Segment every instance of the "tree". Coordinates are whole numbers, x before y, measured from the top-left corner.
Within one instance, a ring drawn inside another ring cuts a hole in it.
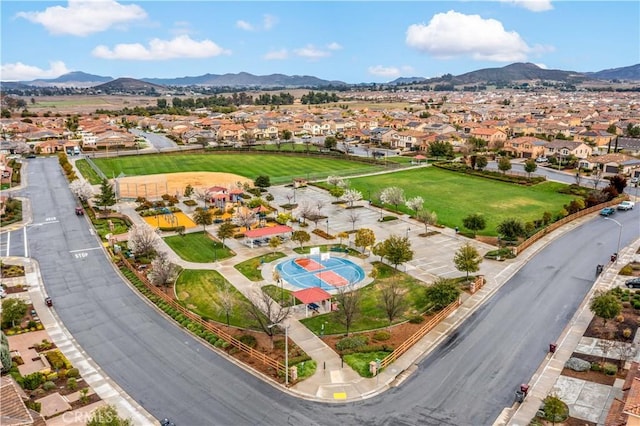
[[[380,199],[383,203],[388,204],[394,205],[396,212],[398,205],[404,202],[404,190],[399,187],[388,187],[383,189],[380,195]]]
[[[26,313],[29,306],[21,299],[17,298],[7,298],[2,303],[2,312],[1,321],[3,328],[11,327],[15,327],[16,323],[22,320]]]
[[[223,287],[219,294],[219,298],[220,310],[225,314],[227,327],[231,326],[230,325],[230,315],[235,305],[235,299],[230,288],[229,284],[225,282]]]
[[[194,188],[190,185],[192,184],[187,184],[184,190],[184,193],[183,193],[186,198],[190,199],[194,192]]]
[[[256,212],[247,208],[239,208],[233,216],[232,222],[236,225],[245,227],[247,231],[250,230],[251,226],[257,222]]]
[[[203,202],[203,206],[206,208],[211,196],[211,192],[207,189],[203,189],[199,188],[194,191],[195,198],[199,201]]]
[[[384,256],[394,267],[397,271],[398,266],[413,259],[414,252],[411,248],[411,244],[408,238],[395,235],[392,235],[384,241]]]
[[[235,227],[232,223],[228,222],[223,222],[218,228],[216,235],[221,241],[223,246],[224,246],[225,240],[228,238],[234,237],[233,236],[235,232]]]
[[[116,196],[112,185],[106,178],[101,181],[100,193],[95,196],[95,205],[103,207],[106,211],[106,208],[115,204],[116,204]]]
[[[392,324],[394,319],[402,314],[406,306],[405,292],[395,279],[392,279],[382,287],[381,292],[382,303],[390,325]]]
[[[245,305],[245,311],[250,319],[272,339],[275,331],[273,324],[279,324],[289,316],[290,310],[290,306],[282,306],[275,302],[267,293],[260,290],[256,290],[248,296]]]
[[[165,291],[174,283],[180,271],[180,267],[170,262],[168,254],[165,252],[158,252],[156,256],[151,263],[151,270],[148,276],[152,284],[165,287]]]
[[[497,226],[497,232],[501,235],[504,240],[511,241],[516,241],[518,237],[519,237],[525,234],[525,230],[524,226],[520,220],[513,218],[506,219]]]
[[[370,229],[366,228],[361,228],[356,232],[355,241],[355,247],[362,247],[364,252],[368,246],[373,246],[375,243],[375,236],[374,232]]]
[[[340,306],[340,308],[337,313],[338,319],[346,328],[346,334],[348,337],[350,329],[360,312],[360,308],[361,296],[360,292],[353,290],[354,289],[348,290],[352,285],[339,287],[337,288],[337,292],[334,296]]]
[[[502,156],[498,161],[498,169],[504,174],[512,168],[511,162],[509,158],[505,156]]]
[[[311,219],[314,216],[318,215],[316,211],[316,207],[311,200],[304,200],[299,203],[297,207],[293,213],[295,217],[302,218],[305,224],[307,219]]]
[[[334,149],[337,145],[337,141],[335,137],[333,136],[327,136],[324,141],[324,147],[328,149]]]
[[[343,178],[342,178],[338,176],[328,176],[327,179],[327,183],[335,187],[342,187],[344,182]]]
[[[476,167],[481,171],[485,168],[486,168],[488,164],[488,160],[486,156],[481,155],[476,158]]]
[[[350,210],[348,215],[347,218],[352,224],[352,231],[355,231],[355,225],[360,218],[360,216],[357,212],[356,210]]]
[[[362,198],[362,194],[360,191],[353,189],[347,189],[342,196],[342,197],[345,201],[349,203],[349,207],[353,207],[353,203],[361,200]]]
[[[289,141],[291,140],[293,135],[291,131],[286,129],[281,132],[282,133],[282,137],[285,141]]]
[[[409,209],[414,211],[415,212],[416,212],[422,209],[424,202],[424,200],[421,196],[417,196],[410,199],[406,200],[405,204]]]
[[[86,424],[86,426],[133,426],[133,423],[131,419],[124,419],[119,416],[117,410],[115,406],[109,404],[97,408],[93,412],[89,420]]]
[[[259,177],[258,175],[254,181],[254,185],[259,188],[266,188],[270,186],[271,186],[270,179],[270,177],[265,175],[260,175]]]
[[[160,238],[151,226],[145,223],[135,224],[130,228],[129,233],[128,247],[135,256],[145,256],[150,254],[155,251],[160,241]]]
[[[610,185],[608,186],[615,188],[618,194],[622,194],[627,185],[627,179],[622,175],[615,175],[610,178]]]
[[[12,361],[11,352],[9,346],[8,340],[5,334],[0,330],[0,364],[1,368],[0,372],[4,374],[10,370],[12,366]]]
[[[273,253],[275,253],[277,249],[282,243],[283,242],[281,238],[277,236],[276,236],[269,239],[269,247],[273,249]]]
[[[425,297],[427,301],[431,306],[434,311],[440,311],[458,299],[461,292],[460,288],[451,280],[441,278],[437,280],[430,286],[425,289]]]
[[[88,181],[84,180],[76,179],[69,184],[70,189],[73,194],[79,199],[83,202],[85,202],[93,196],[93,190],[91,186]]]
[[[283,212],[284,213],[279,213],[275,219],[278,224],[285,225],[289,222],[293,220],[291,213],[287,213]]]
[[[554,426],[557,422],[561,422],[567,419],[569,410],[565,403],[558,397],[554,395],[548,395],[543,401],[542,409],[544,413],[544,419],[551,422]]]
[[[479,270],[479,266],[483,259],[482,258],[476,248],[468,243],[463,246],[455,253],[454,258],[454,263],[457,269],[462,272],[466,272],[466,277],[468,281],[469,278],[469,272],[476,272]]]
[[[301,249],[303,245],[303,244],[309,242],[311,238],[310,234],[305,231],[299,230],[293,232],[291,238],[292,241],[299,243],[300,247]]]
[[[197,208],[193,214],[193,220],[195,224],[203,226],[203,230],[206,230],[206,226],[213,224],[213,210],[206,208]]]
[[[595,316],[603,319],[603,326],[606,326],[606,321],[614,318],[619,315],[622,309],[622,305],[618,299],[613,293],[599,290],[594,295],[594,296],[590,303],[590,309]]]
[[[463,226],[473,232],[474,238],[475,238],[477,231],[480,231],[486,228],[486,221],[484,217],[478,213],[474,213],[469,215],[463,219]]]
[[[429,156],[438,158],[441,157],[451,158],[454,156],[454,152],[452,144],[446,141],[435,141],[430,144],[428,150]]]
[[[372,254],[373,254],[380,257],[380,261],[382,262],[386,254],[385,253],[385,242],[384,241],[380,242],[379,242],[372,247]]]
[[[420,209],[416,211],[415,218],[417,220],[425,225],[425,234],[428,233],[428,226],[433,225],[437,223],[437,214],[434,212],[430,212],[424,209]]]
[[[330,195],[336,198],[336,201],[338,201],[343,195],[345,191],[342,187],[337,186],[330,189]]]
[[[530,179],[531,173],[535,172],[537,169],[537,165],[534,159],[528,159],[524,164],[524,169]]]

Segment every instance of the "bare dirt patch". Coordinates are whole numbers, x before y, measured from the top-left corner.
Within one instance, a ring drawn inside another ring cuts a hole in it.
[[[179,173],[174,173],[150,175],[125,177],[118,179],[120,194],[121,197],[130,198],[145,197],[143,198],[158,198],[165,194],[180,196],[187,185],[191,185],[195,189],[206,189],[214,186],[218,186],[231,189],[237,187],[239,182],[242,186],[246,183],[252,186],[253,182],[249,179],[235,174],[218,172],[181,172]]]
[[[423,326],[424,322],[420,324],[414,324],[407,322],[383,329],[391,334],[390,338],[379,342],[374,340],[374,335],[377,331],[372,331],[361,333],[356,333],[354,334],[367,336],[371,345],[384,345],[392,348],[396,348],[407,340]],[[323,341],[334,350],[336,350],[336,344],[343,338],[347,336],[340,334],[338,335],[331,335],[322,337]]]
[[[590,337],[609,340],[625,341],[630,342],[636,334],[638,327],[638,320],[640,319],[640,315],[637,310],[631,307],[623,307],[621,314],[624,318],[624,321],[620,322],[615,319],[608,320],[605,325],[602,319],[594,316],[587,329],[584,334],[585,337]],[[631,330],[631,335],[627,338],[623,337],[625,328]]]

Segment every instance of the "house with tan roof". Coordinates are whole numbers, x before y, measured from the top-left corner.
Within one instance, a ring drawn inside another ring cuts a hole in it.
[[[604,173],[613,174],[621,174],[631,176],[635,176],[640,175],[640,159],[635,158],[621,153],[611,153],[609,154],[594,156],[590,156],[585,159],[580,160],[578,164],[581,168],[589,170],[596,168],[601,169]]]
[[[493,128],[479,127],[471,130],[470,135],[476,138],[487,141],[489,149],[498,147],[504,144],[507,139],[507,134],[503,131],[499,129]]]
[[[567,157],[572,155],[578,158],[585,159],[591,155],[593,151],[591,147],[579,141],[572,141],[556,139],[555,140],[548,142],[545,147],[545,156],[549,157],[554,156]]]
[[[514,158],[536,158],[544,155],[546,145],[548,141],[529,136],[524,136],[505,141],[503,150],[510,153]]]
[[[0,411],[0,424],[4,426],[46,426],[46,423],[42,416],[37,412],[28,408],[24,402],[29,399],[10,376],[4,376],[0,378]]]
[[[414,149],[424,144],[427,138],[428,134],[418,131],[410,130],[406,130],[393,134],[391,140],[391,147],[399,149],[406,150]]]
[[[599,146],[604,146],[609,144],[616,136],[605,131],[595,130],[591,129],[582,131],[574,135],[574,140],[582,141],[590,145]]]

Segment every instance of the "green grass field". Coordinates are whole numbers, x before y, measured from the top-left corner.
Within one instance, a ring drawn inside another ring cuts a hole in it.
[[[261,270],[262,262],[267,263],[273,262],[275,260],[285,257],[285,254],[280,252],[276,252],[274,253],[270,253],[260,256],[255,257],[244,261],[233,266],[246,277],[252,281],[260,281],[263,279]]]
[[[176,290],[179,300],[183,301],[188,309],[221,323],[226,324],[226,313],[222,307],[221,298],[221,294],[225,286],[229,288],[229,292],[233,301],[233,307],[231,311],[229,321],[230,325],[245,328],[250,328],[251,324],[245,312],[244,304],[247,300],[238,290],[216,271],[210,270],[183,270],[176,283]]]
[[[87,160],[83,159],[78,159],[75,164],[78,169],[84,178],[88,180],[90,184],[94,185],[99,184],[103,181],[98,174],[92,169]]]
[[[438,223],[452,228],[457,226],[462,230],[462,219],[472,213],[481,213],[486,219],[486,229],[477,234],[495,236],[497,225],[507,218],[519,218],[523,223],[540,219],[545,211],[556,214],[575,197],[558,193],[558,189],[567,186],[561,183],[547,182],[529,187],[461,174],[433,167],[429,167],[381,175],[349,179],[351,187],[360,190],[365,198],[370,193],[373,199],[375,193],[391,186],[404,188],[405,200],[420,195],[425,201],[425,208],[430,211],[435,211],[438,217]],[[400,211],[410,214],[414,212],[407,210],[406,205],[398,205]],[[394,206],[387,205],[392,210]]]
[[[371,165],[352,161],[330,158],[307,157],[303,155],[252,154],[243,153],[241,154],[231,154],[151,155],[94,159],[95,164],[103,171],[106,176],[117,176],[121,173],[131,176],[181,172],[223,172],[235,174],[253,179],[260,175],[268,175],[274,184],[291,182],[294,177],[307,177],[311,179],[317,179],[324,178],[329,175],[351,175],[381,170],[383,166]]]
[[[233,252],[219,242],[215,241],[203,232],[196,232],[182,235],[172,236],[164,238],[164,240],[174,252],[184,260],[192,262],[205,263],[226,259],[233,256]]]

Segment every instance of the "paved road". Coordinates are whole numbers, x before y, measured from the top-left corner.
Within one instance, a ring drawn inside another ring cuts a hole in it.
[[[178,146],[175,142],[163,135],[158,133],[146,132],[135,128],[129,130],[133,135],[144,137],[158,152],[165,148],[174,148]]]
[[[514,386],[529,379],[544,357],[549,343],[557,338],[593,282],[595,265],[604,262],[616,246],[619,235],[623,245],[638,237],[640,209],[615,216],[624,227],[621,233],[615,223],[598,217],[552,243],[521,270],[483,307],[419,365],[419,370],[400,387],[360,403],[326,405],[297,399],[263,382],[200,344],[164,318],[125,285],[107,260],[86,219],[72,214],[75,204],[55,157],[31,160],[27,170],[30,187],[22,192],[31,198],[34,217],[33,231],[28,233],[30,254],[39,261],[46,288],[55,301],[58,314],[81,346],[109,376],[151,413],[158,417],[170,416],[180,425],[337,425],[443,425],[468,425],[491,424],[505,406],[512,405]]]

